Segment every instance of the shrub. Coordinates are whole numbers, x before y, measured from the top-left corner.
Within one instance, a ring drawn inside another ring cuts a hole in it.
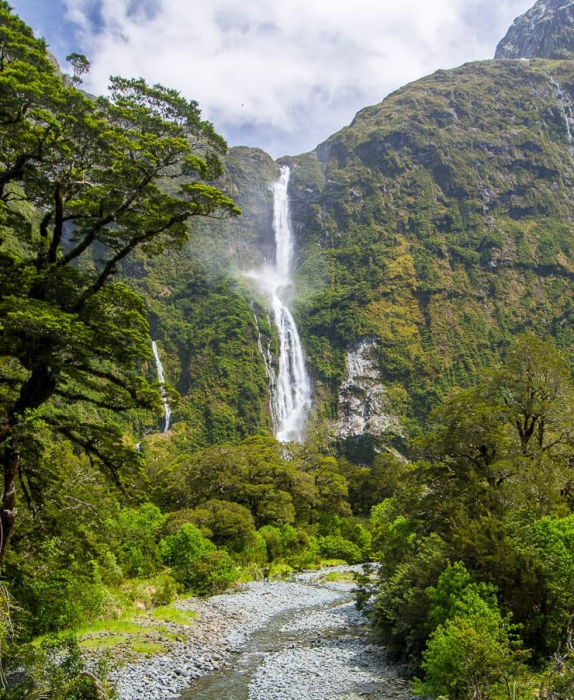
[[[168,536],[160,542],[160,550],[163,561],[171,567],[177,580],[188,590],[192,590],[195,579],[195,568],[198,561],[207,554],[215,550],[215,546],[203,536],[200,530],[187,522],[173,535]]]
[[[126,575],[133,577],[142,577],[149,576],[160,569],[160,558],[157,543],[158,534],[164,523],[166,518],[155,505],[147,503],[138,508],[127,508],[120,510],[115,527],[117,554],[120,565]]]
[[[341,559],[350,564],[359,563],[362,559],[362,553],[357,545],[340,536],[327,536],[318,538],[319,549],[322,556],[331,559]]]
[[[214,595],[222,592],[237,580],[239,574],[234,562],[228,553],[224,550],[210,551],[197,561],[195,563],[191,572],[189,572],[188,581],[190,589],[196,594],[202,596]]]
[[[431,635],[423,655],[424,682],[418,682],[415,687],[417,694],[434,697],[447,696],[452,700],[485,700],[491,697],[494,691],[512,687],[517,677],[524,673],[524,652],[519,651],[512,635],[512,628],[507,619],[502,618],[495,602],[483,600],[477,592],[468,585],[455,607],[459,611],[443,625],[439,625]]]

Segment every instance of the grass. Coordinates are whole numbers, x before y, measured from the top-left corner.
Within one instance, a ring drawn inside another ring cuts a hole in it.
[[[113,647],[125,642],[129,639],[129,635],[116,635],[101,637],[90,637],[81,641],[79,646],[86,648],[98,648]]]
[[[165,606],[161,606],[150,611],[150,615],[153,620],[168,622],[188,626],[190,625],[192,620],[197,614],[193,611],[187,611],[181,610],[172,605],[167,605]]]
[[[331,582],[336,581],[341,581],[352,582],[354,581],[354,577],[352,572],[331,572],[326,574],[322,580]]]
[[[135,639],[130,642],[130,647],[135,653],[148,655],[152,655],[164,652],[165,648],[161,644],[154,642],[143,641],[138,639]]]
[[[77,630],[78,636],[101,633],[106,632],[121,635],[139,634],[142,629],[142,625],[134,620],[132,617],[126,617],[118,620],[100,620],[93,623],[86,627]]]
[[[87,649],[100,648],[111,648],[125,643],[133,652],[140,654],[151,655],[164,652],[165,648],[162,642],[177,641],[182,641],[182,634],[170,629],[165,623],[171,623],[186,627],[190,627],[196,612],[180,610],[173,605],[164,605],[151,610],[146,613],[142,611],[134,611],[118,620],[112,619],[97,621],[76,631],[81,640],[80,645]],[[157,641],[151,641],[147,638],[149,635],[157,637]]]

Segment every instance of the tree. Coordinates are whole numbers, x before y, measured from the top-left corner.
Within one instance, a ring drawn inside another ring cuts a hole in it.
[[[453,522],[453,513],[459,506],[465,510],[465,517],[478,518],[486,514],[497,513],[500,517],[512,503],[515,510],[531,509],[538,517],[561,510],[572,495],[571,467],[573,390],[566,361],[553,346],[530,335],[523,335],[509,349],[505,362],[478,386],[459,393],[434,410],[430,417],[431,431],[419,441],[431,463],[430,467],[419,471],[429,489],[424,506],[426,512],[436,523],[441,516],[447,524]]]
[[[0,0],[0,233],[0,457],[3,473],[0,561],[4,554],[15,520],[17,481],[28,499],[35,497],[26,478],[38,449],[35,434],[40,423],[82,448],[98,466],[118,483],[121,470],[139,465],[138,455],[121,442],[121,430],[110,420],[102,421],[100,416],[137,407],[159,408],[159,394],[139,375],[139,363],[151,356],[144,303],[124,285],[112,279],[127,256],[138,247],[149,256],[159,255],[167,245],[181,245],[188,239],[188,220],[196,216],[234,216],[240,213],[233,201],[207,182],[222,174],[219,155],[225,153],[226,143],[201,116],[197,103],[159,85],[149,86],[142,80],[111,79],[110,98],[89,99],[74,86],[64,86],[47,57],[45,44]],[[87,409],[80,413],[79,406],[92,406],[95,419],[86,421]],[[86,68],[88,63],[73,55],[74,68]]]

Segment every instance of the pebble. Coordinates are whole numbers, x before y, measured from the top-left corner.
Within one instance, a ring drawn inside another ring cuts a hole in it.
[[[282,633],[317,632],[311,643],[287,645],[279,651],[265,653],[249,685],[249,700],[360,700],[380,698],[406,700],[410,694],[387,663],[382,650],[369,644],[364,627],[365,619],[347,599],[355,584],[344,581],[328,581],[324,579],[325,571],[299,573],[290,581],[259,581],[246,584],[238,591],[204,599],[191,598],[176,603],[178,608],[194,610],[197,614],[191,626],[182,630],[180,642],[174,642],[166,653],[140,659],[122,666],[111,676],[116,685],[118,700],[168,700],[178,697],[183,690],[192,687],[195,680],[223,666],[239,653],[252,632],[263,627],[275,615],[290,610],[304,610],[281,629]],[[329,567],[328,572],[360,570],[360,566]]]

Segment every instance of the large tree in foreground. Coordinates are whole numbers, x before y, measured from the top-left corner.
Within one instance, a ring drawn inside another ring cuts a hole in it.
[[[122,468],[138,463],[135,452],[122,444],[120,430],[111,422],[78,420],[75,404],[90,405],[115,412],[140,407],[158,407],[159,395],[138,373],[139,363],[150,356],[147,319],[142,301],[113,277],[120,264],[136,247],[153,257],[169,245],[180,245],[188,239],[188,220],[195,216],[224,216],[240,214],[233,201],[207,182],[222,174],[218,155],[225,152],[226,143],[201,116],[197,104],[162,86],[149,86],[142,80],[111,79],[110,98],[89,99],[69,79],[63,82],[46,54],[46,47],[12,11],[4,0],[0,0],[0,458],[3,475],[0,548],[1,560],[14,524],[18,484],[27,498],[34,484],[38,453],[35,435],[47,426],[84,449],[99,467],[117,480]],[[83,72],[87,64],[74,54],[73,67]]]

